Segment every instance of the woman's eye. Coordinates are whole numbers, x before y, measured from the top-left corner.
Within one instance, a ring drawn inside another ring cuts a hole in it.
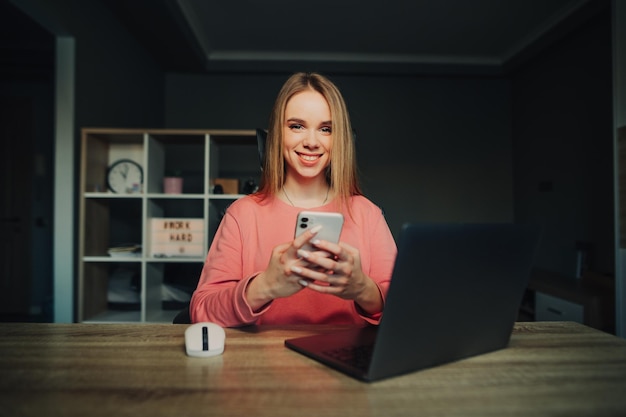
[[[332,133],[332,128],[328,126],[327,126],[320,128],[321,132],[329,134]]]
[[[304,128],[303,125],[299,124],[290,124],[289,127],[290,129],[295,130],[300,130]]]

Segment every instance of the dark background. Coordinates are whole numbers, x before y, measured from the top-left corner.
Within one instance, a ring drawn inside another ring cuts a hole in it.
[[[532,222],[544,225],[544,237],[536,260],[536,266],[574,277],[577,241],[591,244],[590,268],[610,276],[614,275],[614,255],[611,18],[608,0],[547,47],[497,73],[417,71],[407,73],[369,72],[323,69],[344,93],[357,134],[358,158],[365,194],[384,208],[391,231],[397,236],[403,222]],[[204,128],[250,129],[265,127],[275,95],[290,71],[217,71],[209,73],[164,70],[159,62],[129,31],[103,1],[33,1],[2,2],[0,23],[4,44],[13,43],[2,56],[0,85],[3,97],[28,99],[31,122],[21,138],[32,144],[29,161],[2,175],[25,178],[31,209],[24,224],[31,250],[23,308],[5,314],[45,321],[53,320],[54,303],[71,302],[71,294],[53,295],[52,274],[55,263],[75,263],[75,259],[53,259],[52,236],[56,233],[68,234],[67,240],[75,245],[77,230],[52,230],[54,192],[59,186],[77,189],[76,184],[57,184],[54,177],[54,76],[55,36],[66,35],[75,39],[74,172],[78,173],[80,127]],[[3,292],[14,291],[15,279],[10,271],[2,270]],[[299,70],[317,70],[314,64],[304,62]],[[4,195],[3,206],[15,204]],[[15,102],[3,102],[4,110]],[[3,144],[9,140],[5,130]]]

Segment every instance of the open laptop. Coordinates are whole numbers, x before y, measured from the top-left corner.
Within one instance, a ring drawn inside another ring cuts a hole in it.
[[[285,341],[285,346],[361,380],[372,381],[431,367],[507,347],[529,277],[534,254],[539,238],[539,228],[512,224],[405,224],[402,229],[398,241],[398,252],[382,320],[379,326],[358,327],[343,331],[289,339]]]

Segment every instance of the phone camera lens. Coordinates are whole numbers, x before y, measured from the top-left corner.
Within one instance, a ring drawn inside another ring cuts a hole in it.
[[[300,228],[307,228],[307,224],[305,223],[301,223],[300,226]]]
[[[303,217],[301,220],[303,223],[307,223],[309,220],[307,217]]]

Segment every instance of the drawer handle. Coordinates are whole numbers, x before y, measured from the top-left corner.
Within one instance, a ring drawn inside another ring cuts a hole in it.
[[[560,315],[564,314],[562,312],[558,310],[551,307],[547,307],[547,311],[554,314]]]

